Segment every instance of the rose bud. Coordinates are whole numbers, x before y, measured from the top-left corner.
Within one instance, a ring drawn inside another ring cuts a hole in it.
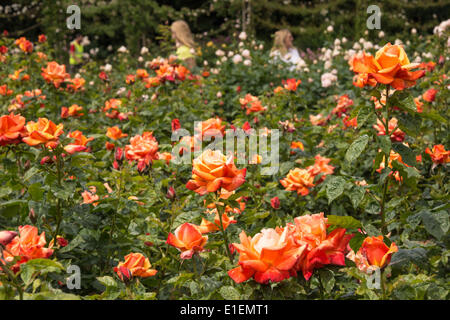
[[[169,200],[173,200],[176,196],[176,193],[174,188],[171,186],[168,190],[166,196],[166,198],[171,199]]]
[[[118,147],[115,152],[115,160],[118,160],[119,161],[123,159],[123,149],[119,147]]]
[[[5,246],[11,242],[17,235],[17,232],[11,231],[0,231],[0,244],[4,246]]]
[[[34,224],[36,223],[37,219],[35,212],[33,208],[31,208],[29,212],[29,216],[28,216],[31,222]]]
[[[105,148],[108,150],[114,150],[115,146],[113,143],[107,142],[105,144]]]
[[[271,200],[271,205],[273,209],[279,209],[280,207],[280,201],[278,197],[273,197]]]
[[[115,160],[113,163],[113,165],[114,169],[118,170],[120,166],[118,162]]]
[[[173,119],[171,124],[172,130],[173,131],[175,131],[181,128],[180,122],[179,119],[175,118],[177,119]]]
[[[64,238],[60,236],[57,236],[57,241],[60,247],[64,247],[68,245],[68,241]]]
[[[131,271],[127,268],[123,266],[120,266],[118,271],[119,278],[126,283],[127,283],[131,280],[132,276],[132,275]]]
[[[445,63],[445,59],[444,56],[441,55],[439,58],[438,64],[441,65],[443,65]]]

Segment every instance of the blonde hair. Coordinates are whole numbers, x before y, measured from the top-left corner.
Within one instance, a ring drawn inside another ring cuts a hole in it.
[[[283,57],[288,51],[288,48],[286,47],[285,40],[292,33],[287,29],[283,29],[276,32],[275,31],[274,40],[274,44],[272,48],[271,52],[278,50]]]
[[[175,35],[176,39],[182,44],[188,47],[193,48],[195,47],[195,42],[194,42],[192,34],[188,25],[185,21],[181,20],[180,20],[173,22],[171,26],[171,31],[176,34]]]

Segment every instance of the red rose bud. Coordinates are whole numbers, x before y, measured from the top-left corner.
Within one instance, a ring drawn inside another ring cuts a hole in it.
[[[150,247],[151,245],[152,247],[153,243],[149,241],[145,241],[144,243],[145,245]]]
[[[127,99],[129,99],[131,95],[131,90],[128,90],[127,97]]]
[[[168,190],[166,196],[166,198],[171,199],[169,200],[173,200],[176,196],[176,193],[174,188],[171,186]]]
[[[118,160],[119,161],[123,159],[123,149],[119,147],[118,147],[115,152],[115,160]]]
[[[114,169],[118,170],[120,166],[119,167],[119,163],[115,160],[113,163],[113,165]]]
[[[280,201],[278,197],[273,197],[271,200],[271,205],[273,209],[279,209],[280,205]]]
[[[441,55],[439,58],[438,64],[441,65],[443,65],[445,63],[445,59],[444,56]]]
[[[28,216],[31,222],[34,224],[37,222],[37,217],[33,208],[31,208],[29,212],[29,216]]]
[[[233,244],[229,244],[229,249],[231,254],[233,255],[235,252],[235,246],[234,248]]]
[[[113,143],[107,142],[105,144],[105,148],[108,150],[114,150],[115,146]]]
[[[236,89],[237,93],[240,93],[241,91],[241,86],[238,86]]]
[[[17,235],[17,232],[11,231],[0,231],[0,244],[4,246],[5,246],[11,242]]]
[[[246,121],[242,127],[242,129],[246,132],[251,129],[251,127],[248,121]]]
[[[122,281],[127,282],[131,281],[132,275],[131,271],[127,268],[123,266],[120,266],[119,269],[120,272],[119,277]]]
[[[439,91],[433,88],[429,88],[422,96],[425,101],[429,102],[433,102],[435,99],[436,93]]]
[[[64,247],[68,245],[68,241],[64,238],[60,236],[57,236],[57,241],[60,247]]]
[[[48,164],[46,163],[51,163],[53,162],[51,158],[48,156],[46,156],[42,158],[40,162],[41,165]]]
[[[171,123],[172,131],[175,131],[181,128],[180,122],[179,119],[175,118],[177,119],[173,119]]]

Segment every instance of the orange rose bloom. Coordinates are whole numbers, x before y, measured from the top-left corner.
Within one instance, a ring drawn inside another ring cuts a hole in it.
[[[58,138],[63,132],[63,124],[59,124],[57,125],[51,121],[45,118],[39,118],[37,123],[31,121],[27,123],[26,128],[28,132],[28,136],[22,139],[24,142],[31,146],[35,146],[41,144],[45,144],[45,146],[51,148],[55,148],[58,143]]]
[[[143,255],[139,253],[131,253],[125,256],[125,261],[118,264],[117,267],[114,267],[114,270],[122,281],[124,281],[123,274],[124,276],[123,268],[126,268],[132,276],[135,276],[144,278],[154,276],[158,271],[154,269],[151,269],[151,265],[149,259]]]
[[[336,229],[327,235],[327,218],[325,218],[323,213],[316,214],[301,216],[294,219],[295,226],[292,232],[295,240],[298,245],[306,245],[304,258],[300,260],[296,266],[296,270],[302,271],[306,281],[310,278],[315,268],[319,268],[328,264],[345,265],[345,254],[348,243],[352,235],[345,235],[346,230],[341,228]],[[293,226],[287,226],[292,229]]]
[[[158,153],[158,159],[165,160],[167,165],[171,163],[170,162],[172,159],[172,154],[169,152],[161,152],[163,153]]]
[[[9,115],[5,115],[0,117],[0,146],[11,144],[16,144],[21,142],[23,136],[27,134],[25,127],[25,118],[19,115],[15,115],[12,113]]]
[[[78,130],[71,132],[66,136],[75,140],[73,143],[71,143],[64,147],[64,150],[70,154],[86,150],[87,148],[86,146],[88,142],[93,140],[95,138],[89,137],[91,138],[86,138],[81,131]]]
[[[391,118],[388,124],[388,128],[391,133],[391,134],[390,138],[392,142],[401,142],[403,141],[405,137],[405,133],[401,130],[398,127],[393,133],[392,130],[393,130],[397,127],[398,121],[395,117]],[[372,127],[377,130],[377,136],[386,135],[385,126],[378,118],[377,120],[377,124]],[[387,121],[384,119],[383,117],[383,121]]]
[[[175,247],[181,251],[180,258],[183,259],[190,259],[195,252],[203,251],[203,247],[206,243],[208,239],[208,236],[203,236],[198,226],[188,223],[184,223],[177,228],[173,234],[169,233],[166,243]]]
[[[306,168],[313,176],[315,176],[321,173],[322,173],[321,179],[318,181],[321,182],[324,180],[326,175],[329,175],[334,173],[334,167],[328,164],[331,160],[331,159],[317,155],[315,157],[315,164]]]
[[[293,78],[291,79],[283,80],[282,83],[284,84],[284,88],[290,91],[296,91],[299,84],[301,84],[301,80],[297,80]]]
[[[353,105],[354,104],[352,98],[351,100],[347,94],[344,94],[338,98],[337,105],[332,111],[332,114],[336,114],[339,117],[341,117],[343,113],[345,113],[348,111],[349,107]]]
[[[202,221],[199,227],[200,232],[203,234],[207,233],[221,230],[220,227],[220,218],[217,209],[213,209],[210,213],[215,213],[214,223],[209,221],[202,217]],[[230,224],[233,224],[237,222],[232,215],[230,218],[225,212],[222,215],[222,221],[224,231]]]
[[[45,80],[49,83],[52,82],[55,87],[59,88],[60,84],[66,80],[66,79],[70,79],[70,75],[66,72],[66,66],[63,64],[59,65],[57,62],[53,61],[47,63],[47,67],[46,68],[42,68],[42,72],[41,74]]]
[[[425,152],[431,156],[432,161],[436,164],[442,164],[450,162],[450,151],[446,151],[444,145],[441,144],[433,146],[432,151],[427,147],[425,151]]]
[[[425,75],[425,70],[411,71],[409,70],[419,67],[419,63],[410,63],[410,62],[402,46],[398,45],[392,45],[388,43],[376,53],[375,57],[362,53],[354,56],[349,62],[354,72],[357,73],[353,82],[355,86],[362,87],[368,84],[374,87],[377,83],[388,84],[398,90],[410,87],[415,84],[415,81]]]
[[[28,40],[24,37],[20,37],[22,38],[16,39],[15,44],[19,46],[19,47],[23,52],[30,53],[33,51],[33,44]]]
[[[149,76],[148,72],[144,69],[137,69],[136,74],[139,78],[144,79],[144,78],[148,78]]]
[[[387,266],[390,262],[392,254],[398,251],[398,248],[395,243],[391,243],[389,248],[383,241],[383,236],[381,235],[377,237],[368,237],[364,240],[360,249],[361,254],[366,258],[368,263],[373,266],[376,266],[380,268]]]
[[[304,146],[302,142],[298,141],[292,141],[291,144],[290,148],[293,149],[299,149],[303,151],[304,151]],[[291,151],[291,154],[295,154],[295,152]]]
[[[274,282],[278,282],[291,277],[290,271],[301,257],[306,246],[297,246],[289,233],[287,227],[283,231],[272,229],[264,229],[253,237],[248,237],[243,230],[240,235],[240,244],[236,243],[231,244],[240,253],[239,262],[240,266],[227,272],[229,275],[237,284],[247,280],[253,276],[256,282],[261,283]]]
[[[320,126],[325,125],[325,124],[327,121],[328,120],[321,115],[323,114],[319,114],[315,116],[313,115],[309,115],[309,118],[312,125],[316,126]]]
[[[202,196],[208,192],[215,192],[221,188],[231,191],[236,189],[245,182],[246,168],[238,170],[234,164],[232,156],[227,160],[220,150],[216,150],[214,151],[209,149],[204,151],[199,157],[193,160],[193,164],[192,177],[186,185],[187,188],[196,192]]]
[[[138,170],[141,171],[154,160],[158,160],[158,143],[156,139],[152,134],[152,132],[143,132],[143,135],[137,135],[130,139],[130,144],[125,147],[125,155],[128,160],[133,160],[138,162]]]
[[[98,206],[98,202],[95,202],[99,200],[99,196],[97,195],[96,194],[96,187],[94,186],[90,186],[89,189],[91,191],[84,190],[86,191],[82,192],[83,204],[91,204],[91,202],[94,206]]]
[[[222,125],[222,120],[219,118],[212,118],[207,120],[200,123],[195,129],[196,135],[202,138],[204,137],[208,137],[216,135],[220,135],[223,136],[225,132],[225,125]]]
[[[76,104],[74,104],[68,108],[66,107],[62,107],[61,112],[61,118],[76,117],[84,115],[84,113],[80,113],[83,109],[84,108]]]
[[[422,95],[423,99],[428,102],[433,102],[435,99],[436,93],[437,95],[438,90],[434,89],[435,88],[430,88]]]
[[[258,112],[262,112],[266,111],[267,108],[262,106],[261,102],[258,100],[250,103],[250,107],[247,107],[246,115],[248,115],[252,113]]]
[[[38,230],[35,226],[27,225],[25,226],[19,226],[19,236],[17,236],[8,244],[7,244],[3,253],[3,257],[6,262],[10,262],[14,260],[14,257],[21,257],[11,269],[16,273],[20,268],[20,264],[24,263],[30,260],[40,258],[49,258],[53,253],[51,246],[48,248],[43,247],[46,245],[45,232],[43,232],[38,236]]]
[[[114,140],[117,140],[128,136],[128,134],[122,132],[122,130],[117,126],[113,126],[115,127],[109,127],[107,130],[106,136]]]
[[[68,84],[67,87],[68,88],[73,90],[74,91],[79,91],[84,89],[85,79],[81,78],[74,78],[67,80],[72,84]]]
[[[309,171],[305,169],[296,168],[289,171],[288,175],[283,179],[279,182],[284,186],[287,191],[297,191],[297,194],[301,194],[303,197],[309,193],[309,188],[314,187],[313,181],[314,177]]]

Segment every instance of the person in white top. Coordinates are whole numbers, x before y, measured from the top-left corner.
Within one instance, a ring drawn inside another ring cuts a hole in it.
[[[274,44],[270,55],[275,58],[278,58],[287,63],[291,65],[289,68],[290,71],[294,71],[298,63],[302,60],[299,55],[298,51],[293,45],[293,37],[290,31],[286,29],[283,29],[276,32],[274,38]]]

